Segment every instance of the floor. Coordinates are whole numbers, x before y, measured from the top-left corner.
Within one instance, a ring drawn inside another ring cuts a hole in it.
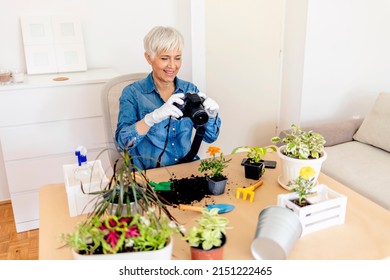
[[[39,230],[34,230],[18,233],[17,234],[14,219],[11,202],[5,201],[7,202],[0,202],[0,260],[38,260],[39,250]]]

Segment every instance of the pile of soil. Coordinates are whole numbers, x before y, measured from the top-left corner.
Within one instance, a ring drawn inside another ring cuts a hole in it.
[[[209,190],[207,181],[205,177],[201,177],[192,175],[191,177],[177,179],[174,177],[170,179],[171,185],[171,191],[160,191],[156,192],[160,195],[160,199],[167,204],[173,205],[184,204],[192,204],[200,201],[204,198],[212,195]]]

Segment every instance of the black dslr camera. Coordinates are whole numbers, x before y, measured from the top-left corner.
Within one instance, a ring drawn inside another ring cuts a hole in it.
[[[203,105],[202,104],[204,100],[204,98],[203,98],[197,94],[193,93],[187,93],[184,98],[184,103],[181,105],[174,103],[174,105],[180,109],[183,113],[183,117],[188,117],[192,120],[195,125],[200,126],[204,126],[207,122],[209,118],[207,113],[204,109]]]

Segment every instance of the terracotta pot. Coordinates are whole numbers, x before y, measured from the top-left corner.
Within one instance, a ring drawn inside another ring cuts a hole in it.
[[[194,260],[222,260],[223,258],[223,254],[224,246],[226,243],[226,236],[224,235],[223,237],[222,244],[220,247],[209,249],[211,250],[204,250],[200,247],[190,247],[191,255],[191,259]]]

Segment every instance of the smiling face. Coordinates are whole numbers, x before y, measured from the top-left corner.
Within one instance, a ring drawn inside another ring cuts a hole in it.
[[[145,52],[145,57],[150,65],[152,66],[153,72],[153,78],[156,83],[172,83],[177,75],[181,67],[182,63],[182,54],[181,50],[171,50],[163,51],[158,53],[152,58],[149,54]]]

